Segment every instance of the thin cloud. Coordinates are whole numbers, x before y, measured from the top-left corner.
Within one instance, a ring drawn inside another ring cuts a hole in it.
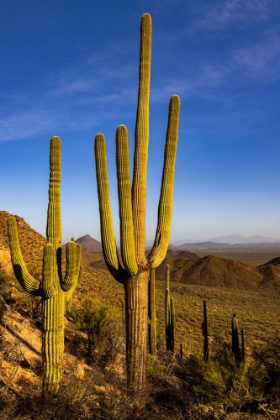
[[[240,49],[234,52],[233,57],[233,62],[239,70],[244,72],[244,75],[268,81],[279,77],[280,51],[280,38],[279,34],[269,34],[267,38],[263,42]]]
[[[202,7],[206,8],[206,12],[203,18],[197,20],[188,30],[188,32],[195,32],[199,30],[219,30],[224,29],[234,24],[247,22],[250,23],[268,18],[271,6],[275,3],[271,0],[228,0],[217,5],[211,6],[208,2]]]
[[[115,43],[108,46],[107,50],[100,53],[95,53],[85,58],[83,62],[57,73],[50,74],[42,89],[36,93],[26,90],[5,95],[5,106],[0,111],[0,142],[11,140],[28,138],[46,130],[69,129],[84,130],[95,126],[99,123],[120,114],[124,115],[125,106],[136,101],[137,90],[134,83],[137,79],[137,68],[128,57],[130,52],[129,46],[130,40],[127,47],[123,49],[126,53],[118,54],[120,48]]]
[[[265,84],[273,82],[279,79],[280,75],[278,70],[280,65],[280,34],[275,32],[268,32],[261,42],[250,44],[243,48],[235,49],[229,52],[227,56],[222,59],[218,57],[211,60],[206,60],[202,57],[186,70],[186,68],[172,80],[168,78],[162,79],[160,81],[153,90],[152,100],[161,100],[174,93],[178,94],[185,97],[195,96],[208,97],[215,95],[216,101],[221,95],[223,96],[231,90],[235,88],[245,88],[255,82]]]
[[[0,119],[0,142],[14,140],[19,138],[24,139],[32,136],[44,130],[53,124],[53,116],[50,116],[46,113],[39,111],[32,110],[33,112],[26,111],[14,113],[14,114]]]

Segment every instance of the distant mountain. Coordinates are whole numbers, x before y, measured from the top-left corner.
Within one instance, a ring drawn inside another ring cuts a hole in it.
[[[95,252],[102,252],[102,244],[98,241],[93,238],[89,235],[88,234],[86,235],[81,237],[76,240],[75,241],[75,242],[80,244],[81,245],[83,249],[89,250]]]
[[[221,236],[204,240],[190,240],[188,239],[176,241],[171,241],[172,246],[181,246],[184,244],[198,244],[214,242],[214,243],[227,244],[232,244],[230,245],[236,244],[259,243],[270,243],[279,242],[279,239],[272,238],[259,235],[257,235],[249,237],[245,237],[241,235],[237,234],[231,234],[233,235]]]
[[[210,241],[206,241],[206,242],[183,243],[183,244],[177,247],[177,249],[186,249],[188,248],[198,250],[211,250],[228,249],[232,247],[229,243],[219,243]]]
[[[215,238],[209,239],[209,241],[220,243],[238,244],[251,243],[261,243],[265,242],[267,243],[271,243],[279,241],[279,239],[275,239],[268,237],[257,235],[250,237],[244,237],[241,235],[237,234],[233,234],[233,235],[224,236],[220,236]]]

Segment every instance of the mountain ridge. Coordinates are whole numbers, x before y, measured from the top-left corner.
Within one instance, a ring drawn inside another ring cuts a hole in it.
[[[176,241],[169,241],[172,245],[177,247],[186,244],[193,244],[211,242],[234,245],[235,244],[265,243],[269,243],[280,242],[280,240],[278,239],[268,237],[259,235],[249,236],[243,236],[239,234],[230,234],[232,235],[220,236],[216,237],[207,239],[203,239],[194,240],[188,239]]]

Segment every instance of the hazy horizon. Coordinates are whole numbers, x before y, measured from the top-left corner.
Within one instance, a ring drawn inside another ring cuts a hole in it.
[[[0,21],[1,50],[0,141],[0,179],[1,209],[22,217],[38,232],[45,234],[48,199],[49,143],[51,136],[58,135],[62,138],[62,208],[63,242],[88,234],[100,241],[99,216],[92,141],[98,132],[106,134],[111,195],[114,216],[116,237],[119,241],[119,228],[115,160],[115,129],[120,124],[126,124],[129,129],[132,155],[138,84],[139,30],[141,15],[149,11],[153,20],[152,72],[150,108],[150,141],[148,174],[147,239],[152,240],[155,233],[169,99],[172,94],[179,94],[182,106],[175,180],[172,233],[170,242],[187,238],[206,239],[236,233],[245,236],[261,235],[280,239],[280,188],[279,184],[280,82],[280,3],[275,0],[197,0],[164,0],[127,2],[107,0],[86,1],[69,0],[66,4],[60,0],[44,2],[30,0],[23,5],[19,2],[2,2]]]

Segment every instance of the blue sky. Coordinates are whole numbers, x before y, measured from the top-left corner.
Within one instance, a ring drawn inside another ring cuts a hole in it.
[[[280,100],[280,4],[278,0],[144,0],[140,1],[86,0],[11,1],[2,0],[0,19],[0,180],[1,209],[21,216],[39,232],[45,233],[48,193],[48,168],[49,141],[52,135],[60,135],[63,145],[62,214],[64,241],[88,234],[100,240],[99,218],[93,152],[93,140],[98,131],[106,134],[116,235],[118,239],[118,211],[115,160],[115,130],[120,123],[128,126],[132,148],[135,121],[138,79],[139,29],[141,15],[146,12],[152,14],[153,28],[152,69],[150,115],[150,154],[148,174],[147,239],[152,239],[155,231],[169,98],[174,92],[181,97],[181,116],[175,182],[172,240],[189,239],[203,239],[236,233],[246,236],[258,234],[280,239]]]

